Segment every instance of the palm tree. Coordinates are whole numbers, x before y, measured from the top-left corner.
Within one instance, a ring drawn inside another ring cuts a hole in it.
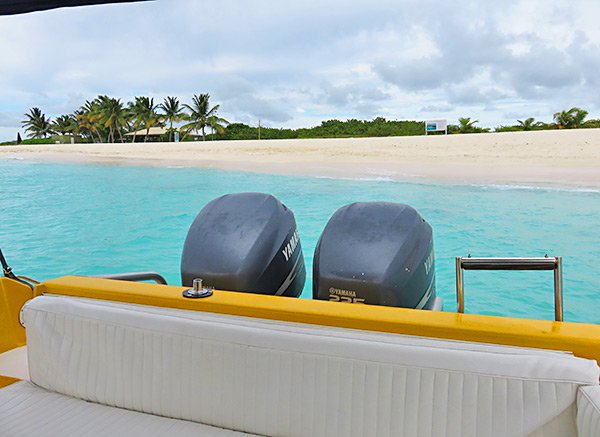
[[[135,103],[129,103],[129,114],[133,121],[133,127],[136,132],[140,128],[146,129],[146,134],[143,141],[146,142],[148,137],[150,128],[156,126],[160,126],[162,122],[162,117],[156,111],[159,105],[154,105],[154,100],[152,98],[141,96],[143,97],[135,97]],[[133,142],[135,142],[135,133],[133,137]]]
[[[533,122],[535,122],[535,118],[531,117],[523,121],[521,120],[517,120],[520,129],[524,131],[529,131],[533,129],[536,123]]]
[[[104,128],[108,128],[107,138],[107,142],[111,143],[115,143],[115,132],[118,132],[121,142],[123,142],[122,130],[127,124],[127,113],[120,99],[111,98],[107,96],[99,96],[98,101],[99,101],[98,108],[99,121]]]
[[[573,107],[567,111],[563,111],[555,113],[553,117],[556,124],[559,129],[564,129],[579,128],[588,114],[588,112],[582,109],[577,107]]]
[[[207,126],[210,127],[213,132],[220,135],[224,133],[225,131],[225,126],[229,124],[229,122],[223,118],[214,115],[210,117],[209,116]]]
[[[61,135],[67,135],[71,133],[75,130],[77,125],[77,121],[74,115],[71,114],[67,115],[62,115],[56,118],[51,124],[52,130]]]
[[[25,127],[25,131],[29,133],[29,138],[45,138],[47,135],[52,133],[51,124],[51,119],[46,117],[38,107],[32,107],[29,112],[25,114],[26,120],[22,120],[22,126]]]
[[[95,133],[98,138],[98,142],[102,142],[101,132],[102,126],[99,121],[100,117],[99,104],[98,99],[91,101],[87,101],[74,113],[78,125],[74,133],[80,133],[85,136],[92,138],[93,142],[97,142],[94,136]]]
[[[195,130],[196,132],[200,130],[202,134],[203,140],[205,140],[205,127],[210,125],[211,119],[215,126],[220,125],[220,123],[227,123],[227,121],[216,116],[220,105],[216,105],[209,109],[209,94],[201,94],[199,95],[194,95],[191,106],[186,104],[183,106],[190,110],[188,118],[191,122],[181,127],[186,130],[184,137],[191,131]]]
[[[472,121],[470,117],[466,117],[464,118],[460,118],[458,119],[459,123],[459,132],[462,133],[470,133],[474,131],[475,130],[475,126],[474,125],[480,121],[476,120],[473,120]]]
[[[561,112],[554,113],[553,118],[556,124],[559,129],[567,128],[571,123],[570,118],[568,111],[561,111]]]
[[[173,130],[173,123],[180,121],[184,119],[186,115],[183,108],[180,104],[178,99],[174,97],[167,96],[159,107],[164,113],[165,120],[169,122],[169,138],[172,142]]]
[[[576,128],[580,128],[588,114],[588,112],[580,108],[573,108],[569,111],[573,111],[573,122],[574,120],[573,127]]]
[[[135,142],[138,131],[142,122],[142,118],[143,108],[142,97],[135,97],[135,102],[128,102],[127,114],[131,126],[133,130],[132,142]]]

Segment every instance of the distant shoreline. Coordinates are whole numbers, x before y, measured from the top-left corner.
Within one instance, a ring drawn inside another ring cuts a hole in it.
[[[600,188],[600,129],[563,130],[472,134],[439,136],[391,137],[332,139],[217,141],[174,143],[79,144],[8,146],[0,147],[0,160],[16,158],[31,161],[102,163],[112,165],[134,165],[168,167],[196,167],[264,173],[358,179],[363,178],[375,179],[380,178],[401,181],[565,187]]]

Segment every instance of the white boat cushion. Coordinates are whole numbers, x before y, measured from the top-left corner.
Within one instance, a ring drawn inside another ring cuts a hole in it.
[[[41,296],[29,302],[22,312],[27,331],[31,381],[49,390],[97,403],[263,435],[315,436],[386,435],[425,436],[519,436],[544,431],[544,437],[575,434],[574,402],[578,386],[598,384],[599,370],[595,361],[576,358],[564,353],[446,341],[263,320],[57,296]]]
[[[170,436],[184,437],[188,436],[219,437],[248,436],[249,434],[232,431],[193,422],[156,416],[84,401],[79,399],[45,390],[28,382],[22,381],[0,389],[0,436],[11,437],[96,437],[116,436],[139,437],[159,437]]]
[[[580,387],[577,396],[577,426],[580,437],[600,437],[600,387],[596,386]]]

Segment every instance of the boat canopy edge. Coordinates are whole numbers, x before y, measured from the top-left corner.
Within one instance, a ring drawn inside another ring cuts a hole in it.
[[[71,7],[106,4],[119,3],[126,3],[144,1],[152,1],[150,0],[10,0],[6,1],[0,2],[0,15],[9,15],[20,14],[38,11],[42,11],[56,8]]]

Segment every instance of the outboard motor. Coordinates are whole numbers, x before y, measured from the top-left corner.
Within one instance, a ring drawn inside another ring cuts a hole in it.
[[[435,295],[434,251],[431,226],[412,207],[403,204],[384,202],[367,202],[350,204],[337,210],[326,225],[315,250],[313,269],[313,298],[317,299],[421,309],[439,309],[441,302]]]
[[[294,214],[274,196],[260,193],[242,193],[224,195],[208,203],[196,217],[190,228],[185,241],[181,264],[182,285],[191,286],[194,278],[202,278],[203,282],[208,286],[224,290],[297,297],[302,291],[305,282],[306,272]]]

